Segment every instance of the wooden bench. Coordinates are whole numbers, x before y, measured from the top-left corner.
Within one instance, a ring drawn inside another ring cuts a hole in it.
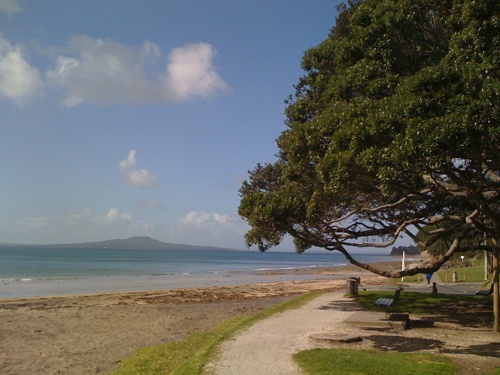
[[[395,292],[394,297],[395,298],[379,298],[373,303],[377,306],[386,308],[386,318],[388,318],[390,313],[391,308],[398,302],[400,294],[403,289],[402,287],[398,287]]]
[[[490,289],[482,290],[478,290],[476,293],[476,295],[485,296],[490,297],[493,293],[494,284],[492,282]]]

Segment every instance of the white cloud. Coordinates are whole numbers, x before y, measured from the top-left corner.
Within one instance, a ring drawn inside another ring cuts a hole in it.
[[[42,84],[38,71],[29,64],[23,55],[23,51],[21,45],[13,45],[0,34],[0,94],[13,100],[19,103],[23,103],[27,99],[33,95],[41,88]]]
[[[106,214],[107,215],[93,217],[93,220],[97,222],[104,223],[113,223],[119,221],[128,221],[132,220],[134,214],[130,213],[126,213],[120,214],[117,208],[110,208]]]
[[[187,45],[184,47],[174,49],[169,56],[168,75],[165,80],[166,81],[165,90],[174,92],[176,98],[180,100],[184,100],[194,96],[199,96],[208,97],[220,90],[227,90],[228,86],[220,77],[216,72],[212,64],[212,60],[215,56],[216,52],[210,44],[201,43],[197,44]]]
[[[136,150],[130,150],[127,159],[122,160],[119,164],[119,167],[121,171],[128,170],[132,168],[135,168],[136,164],[136,160],[135,156],[136,154]]]
[[[232,219],[229,215],[223,214],[203,212],[191,211],[182,218],[178,220],[182,225],[199,229],[201,228],[216,227],[225,226],[231,223]]]
[[[126,182],[131,185],[137,187],[146,188],[150,188],[156,186],[156,177],[149,172],[148,170],[144,169],[136,169],[136,150],[131,150],[127,158],[123,160],[119,163],[119,167],[120,173]]]
[[[19,4],[17,0],[0,0],[0,13],[5,13],[11,16],[16,13],[22,11],[22,7]]]
[[[59,55],[54,68],[46,72],[46,77],[53,84],[63,89],[65,97],[63,103],[69,107],[78,105],[83,102],[95,104],[125,104],[171,102],[184,100],[198,96],[207,97],[229,88],[217,73],[212,63],[216,52],[210,44],[199,43],[174,49],[169,56],[169,64],[162,67],[162,51],[157,45],[146,41],[138,49],[112,40],[93,39],[86,36],[76,36],[71,39],[70,44],[71,56]]]
[[[244,245],[244,235],[248,229],[248,224],[235,214],[231,215],[230,214],[212,213],[204,211],[191,211],[184,216],[178,219],[165,230],[171,242],[184,243],[199,245],[207,245],[234,248],[242,248]]]

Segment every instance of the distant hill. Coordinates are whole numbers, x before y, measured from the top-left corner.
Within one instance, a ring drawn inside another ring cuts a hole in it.
[[[188,251],[199,250],[210,250],[214,251],[219,250],[228,250],[227,248],[223,248],[180,244],[167,243],[156,240],[146,236],[142,237],[135,236],[127,239],[115,239],[97,242],[63,244],[37,245],[11,244],[0,244],[0,247],[33,248],[47,248],[70,249],[80,249],[84,250],[99,249],[130,250],[183,250]]]

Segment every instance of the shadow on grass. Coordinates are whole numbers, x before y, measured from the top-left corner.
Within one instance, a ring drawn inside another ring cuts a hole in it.
[[[372,335],[370,336],[363,336],[364,339],[372,341],[374,344],[374,348],[382,351],[403,352],[412,352],[416,351],[433,349],[444,345],[444,342],[440,340],[419,338],[406,337],[394,335]]]
[[[362,338],[374,342],[374,348],[381,351],[404,352],[414,352],[424,350],[429,350],[438,348],[441,354],[464,354],[485,357],[500,358],[500,343],[492,343],[476,345],[468,345],[453,347],[446,346],[442,340],[418,338],[406,337],[395,335],[369,335]]]
[[[490,357],[499,358],[500,356],[500,343],[491,343],[487,344],[475,345],[465,346],[461,346],[454,348],[443,348],[440,353],[453,354],[469,354],[486,357]]]
[[[490,329],[493,324],[493,311],[491,302],[480,297],[467,295],[429,294],[425,294],[410,292],[402,292],[398,302],[391,311],[398,313],[407,313],[420,319],[429,319],[438,322],[451,323],[459,325],[465,328],[479,328]],[[358,301],[364,309],[371,310],[378,310],[373,304],[376,299],[380,297],[392,297],[388,292],[366,292],[359,295]]]

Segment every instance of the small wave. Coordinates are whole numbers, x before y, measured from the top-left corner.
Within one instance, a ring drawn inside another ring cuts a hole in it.
[[[316,266],[306,266],[302,267],[296,266],[298,267],[285,267],[267,268],[259,268],[254,270],[257,271],[271,271],[288,270],[298,269],[307,268],[313,268]]]
[[[338,267],[348,265],[345,263],[337,263],[335,264],[323,265],[319,265],[299,266],[282,267],[270,268],[260,268],[253,270],[256,271],[274,271],[287,270],[302,269],[306,269],[322,267]]]

